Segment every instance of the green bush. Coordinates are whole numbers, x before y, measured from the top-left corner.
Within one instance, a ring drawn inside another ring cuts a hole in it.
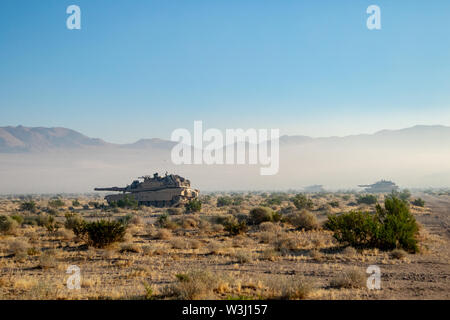
[[[71,230],[73,231],[75,235],[82,238],[85,232],[85,225],[86,223],[81,216],[71,213],[69,213],[65,215],[66,220],[64,225],[66,229]]]
[[[365,204],[370,205],[378,203],[376,202],[378,201],[376,196],[371,194],[366,194],[368,195],[360,195],[357,199],[357,203],[360,204]]]
[[[224,230],[228,232],[232,235],[237,235],[246,232],[248,228],[246,222],[243,220],[239,221],[239,220],[233,217],[234,218],[228,219],[223,223],[224,227]]]
[[[21,225],[24,221],[24,217],[21,215],[11,215],[10,217],[18,223],[18,225]]]
[[[279,196],[275,196],[268,198],[265,202],[265,206],[281,205],[282,201],[282,198]]]
[[[128,208],[133,209],[138,207],[138,202],[133,196],[125,195],[123,199],[119,199],[117,202],[117,206],[121,208]]]
[[[311,199],[307,198],[305,195],[301,194],[297,194],[292,200],[292,201],[296,208],[300,210],[305,209],[310,209],[313,207],[313,203]]]
[[[20,207],[22,211],[26,211],[35,212],[37,207],[36,203],[32,200],[28,201],[22,202]]]
[[[48,206],[54,208],[59,208],[64,206],[65,204],[65,202],[63,200],[59,199],[56,199],[48,201]]]
[[[72,201],[72,206],[75,207],[80,207],[81,205],[81,204],[78,199],[76,199]]]
[[[416,206],[423,207],[425,206],[425,201],[423,199],[419,198],[415,199],[413,202],[412,200],[412,204]]]
[[[229,206],[230,205],[233,203],[233,199],[230,197],[227,196],[217,197],[217,207]]]
[[[8,216],[2,215],[0,215],[0,232],[6,234],[13,232],[17,227],[18,225],[17,221]]]
[[[185,208],[186,212],[188,213],[199,212],[201,209],[202,205],[200,200],[196,199],[193,199],[186,203]]]
[[[121,222],[117,221],[107,220],[99,220],[97,221],[85,223],[83,232],[87,234],[88,240],[88,244],[98,248],[103,248],[115,242],[123,241],[126,230],[126,226],[124,226]]]
[[[260,223],[273,220],[273,215],[274,213],[272,209],[265,207],[259,207],[252,209],[250,212],[250,221],[254,224],[259,225]]]
[[[376,207],[376,213],[374,214],[359,212],[352,212],[343,214],[338,216],[334,215],[329,216],[325,226],[334,232],[334,237],[340,242],[344,242],[356,247],[367,247],[378,248],[384,250],[403,249],[410,252],[418,252],[418,246],[416,237],[418,232],[418,226],[414,217],[410,212],[407,204],[403,201],[393,196],[391,196],[385,199],[384,208],[378,204]]]

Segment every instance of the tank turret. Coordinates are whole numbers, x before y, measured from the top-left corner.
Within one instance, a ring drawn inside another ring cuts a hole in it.
[[[105,196],[105,199],[110,203],[125,199],[125,197],[131,197],[135,199],[139,205],[155,206],[159,207],[172,206],[178,206],[194,198],[197,198],[199,194],[199,190],[190,188],[190,181],[180,176],[166,173],[165,176],[160,176],[157,172],[152,176],[143,176],[134,181],[129,185],[125,187],[94,188],[95,191],[112,191],[121,192],[121,194],[114,194]]]

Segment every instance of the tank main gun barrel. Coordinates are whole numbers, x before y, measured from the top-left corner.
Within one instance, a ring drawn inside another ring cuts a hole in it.
[[[109,188],[96,188],[93,190],[98,191],[118,191],[122,192],[126,190],[126,188],[115,187],[111,187]]]

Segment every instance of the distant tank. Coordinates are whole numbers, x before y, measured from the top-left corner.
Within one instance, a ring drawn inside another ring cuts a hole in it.
[[[359,185],[359,187],[361,187],[365,188],[364,192],[373,193],[390,193],[394,191],[397,191],[399,188],[394,182],[385,180],[381,180],[371,185]]]
[[[190,188],[190,181],[178,175],[165,175],[163,178],[156,173],[152,176],[143,176],[134,181],[129,185],[125,187],[94,188],[95,191],[113,191],[122,192],[119,194],[114,194],[105,196],[105,200],[110,204],[122,200],[126,197],[132,197],[141,205],[161,207],[174,206],[178,206],[187,202],[192,199],[197,198],[199,194],[199,190]]]

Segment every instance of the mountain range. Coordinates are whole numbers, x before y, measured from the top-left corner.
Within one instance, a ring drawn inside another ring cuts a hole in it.
[[[110,143],[98,138],[91,138],[76,131],[67,128],[59,127],[50,128],[42,127],[25,127],[20,125],[15,127],[12,126],[0,127],[0,153],[19,153],[38,152],[61,149],[94,148],[105,147],[109,148],[142,149],[150,148],[161,149],[170,149],[176,144],[175,142],[158,138],[142,139],[130,144],[118,144]],[[340,143],[344,144],[357,142],[366,143],[386,143],[391,144],[394,142],[410,144],[419,144],[426,141],[426,145],[438,143],[444,146],[446,142],[450,141],[450,127],[436,125],[434,126],[427,126],[420,125],[412,127],[398,130],[384,130],[371,134],[354,135],[342,137],[331,137],[315,138],[299,135],[290,136],[286,135],[280,137],[280,146],[295,146],[316,143],[322,144],[327,143]]]
[[[35,193],[90,192],[96,187],[115,186],[125,186],[137,177],[158,172],[162,174],[166,171],[187,177],[195,187],[203,191],[226,190],[272,190],[299,189],[309,185],[320,184],[329,189],[352,189],[361,184],[369,184],[381,179],[392,180],[402,187],[450,187],[450,126],[425,126],[421,125],[398,130],[384,130],[371,134],[364,134],[341,137],[328,137],[316,138],[298,135],[280,137],[279,162],[279,172],[272,176],[260,176],[260,168],[265,165],[175,165],[171,160],[171,151],[176,142],[157,138],[144,139],[128,144],[113,144],[97,138],[91,138],[71,129],[64,128],[22,127],[0,127],[0,194],[20,193]]]

